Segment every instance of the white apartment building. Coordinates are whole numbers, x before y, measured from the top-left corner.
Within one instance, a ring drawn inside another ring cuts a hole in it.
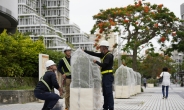
[[[45,45],[47,49],[49,49],[61,51],[63,50],[63,48],[67,46],[66,41],[66,39],[62,37],[62,32],[57,30],[53,27],[49,25],[46,21],[46,19],[42,16],[40,17],[38,13],[37,15],[37,0],[18,0],[18,23],[19,21],[18,30],[21,32],[25,33],[29,33],[31,38],[34,40],[36,40],[40,37],[38,36],[43,36]]]
[[[49,25],[54,27],[56,29],[62,32],[63,37],[65,38],[67,42],[71,43],[76,48],[82,48],[90,50],[94,50],[93,49],[94,42],[89,40],[89,39],[88,35],[80,32],[81,31],[79,27],[75,24],[71,24],[69,18],[69,0],[41,0],[41,15],[45,17],[46,21]],[[40,0],[37,0],[37,13],[40,13],[39,6],[40,8]]]

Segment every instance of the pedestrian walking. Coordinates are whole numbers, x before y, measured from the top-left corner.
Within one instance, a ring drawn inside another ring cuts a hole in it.
[[[146,89],[147,81],[147,80],[144,76],[143,80],[143,84]]]
[[[66,57],[64,57],[59,61],[58,70],[62,75],[63,79],[63,82],[62,83],[65,88],[65,110],[69,110],[70,104],[70,91],[71,75],[71,68],[70,64],[71,56],[71,49],[70,47],[66,47],[64,50],[65,56]]]
[[[170,84],[170,78],[171,76],[169,72],[168,73],[168,69],[169,68],[165,67],[164,66],[163,71],[160,75],[160,77],[164,77],[163,78],[161,85],[162,83],[162,89],[163,99],[166,98],[167,100],[168,96],[168,92]],[[165,90],[166,88],[166,92]]]
[[[57,69],[56,65],[52,60],[48,60],[46,63],[46,66],[47,70],[44,75],[43,78],[42,76],[36,87],[34,90],[34,94],[36,98],[43,100],[45,100],[42,110],[51,110],[53,108],[60,98],[61,94],[62,96],[62,91],[61,86],[60,88],[56,78],[55,72]],[[52,92],[51,92],[53,88],[52,87],[56,88],[59,91],[60,95],[60,96]]]
[[[85,50],[83,51],[93,56],[95,56],[101,58],[101,62],[99,62],[95,60],[93,62],[97,64],[101,67],[102,81],[103,94],[104,98],[103,110],[114,110],[114,106],[113,91],[113,83],[114,79],[113,72],[113,58],[114,56],[110,53],[108,49],[109,47],[109,42],[104,40],[105,41],[101,41],[100,46],[100,52],[102,53],[97,53]]]

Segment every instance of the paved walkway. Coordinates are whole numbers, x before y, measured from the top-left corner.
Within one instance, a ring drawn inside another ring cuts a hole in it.
[[[184,88],[176,87],[172,87],[173,89],[170,88],[169,93],[168,99],[162,99],[161,87],[155,87],[153,88],[149,88],[145,89],[145,92],[132,97],[129,99],[116,99],[115,102],[115,110],[184,110]]]
[[[162,99],[161,88],[162,87],[146,88],[144,92],[145,93],[137,94],[137,95],[132,97],[129,99],[115,99],[115,110],[184,110],[184,86],[183,88],[179,87],[175,87],[175,85],[171,85],[172,89],[170,87],[169,92],[169,94],[168,99]],[[0,110],[41,110],[43,103],[32,102],[34,103],[18,104],[0,105]],[[62,99],[61,101],[63,101]]]

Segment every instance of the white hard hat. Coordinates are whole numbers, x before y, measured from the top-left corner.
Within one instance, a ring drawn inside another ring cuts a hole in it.
[[[46,65],[45,63],[46,68],[50,66],[55,65],[54,61],[50,60],[46,61]]]
[[[68,50],[70,50],[72,49],[68,46],[64,48],[64,52]]]
[[[105,40],[104,40],[100,42],[100,46],[105,46],[109,47],[109,42]]]

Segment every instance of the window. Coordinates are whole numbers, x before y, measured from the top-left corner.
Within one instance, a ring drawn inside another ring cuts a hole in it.
[[[55,26],[57,22],[55,19],[54,22]]]
[[[61,20],[59,18],[59,24],[61,24]]]

